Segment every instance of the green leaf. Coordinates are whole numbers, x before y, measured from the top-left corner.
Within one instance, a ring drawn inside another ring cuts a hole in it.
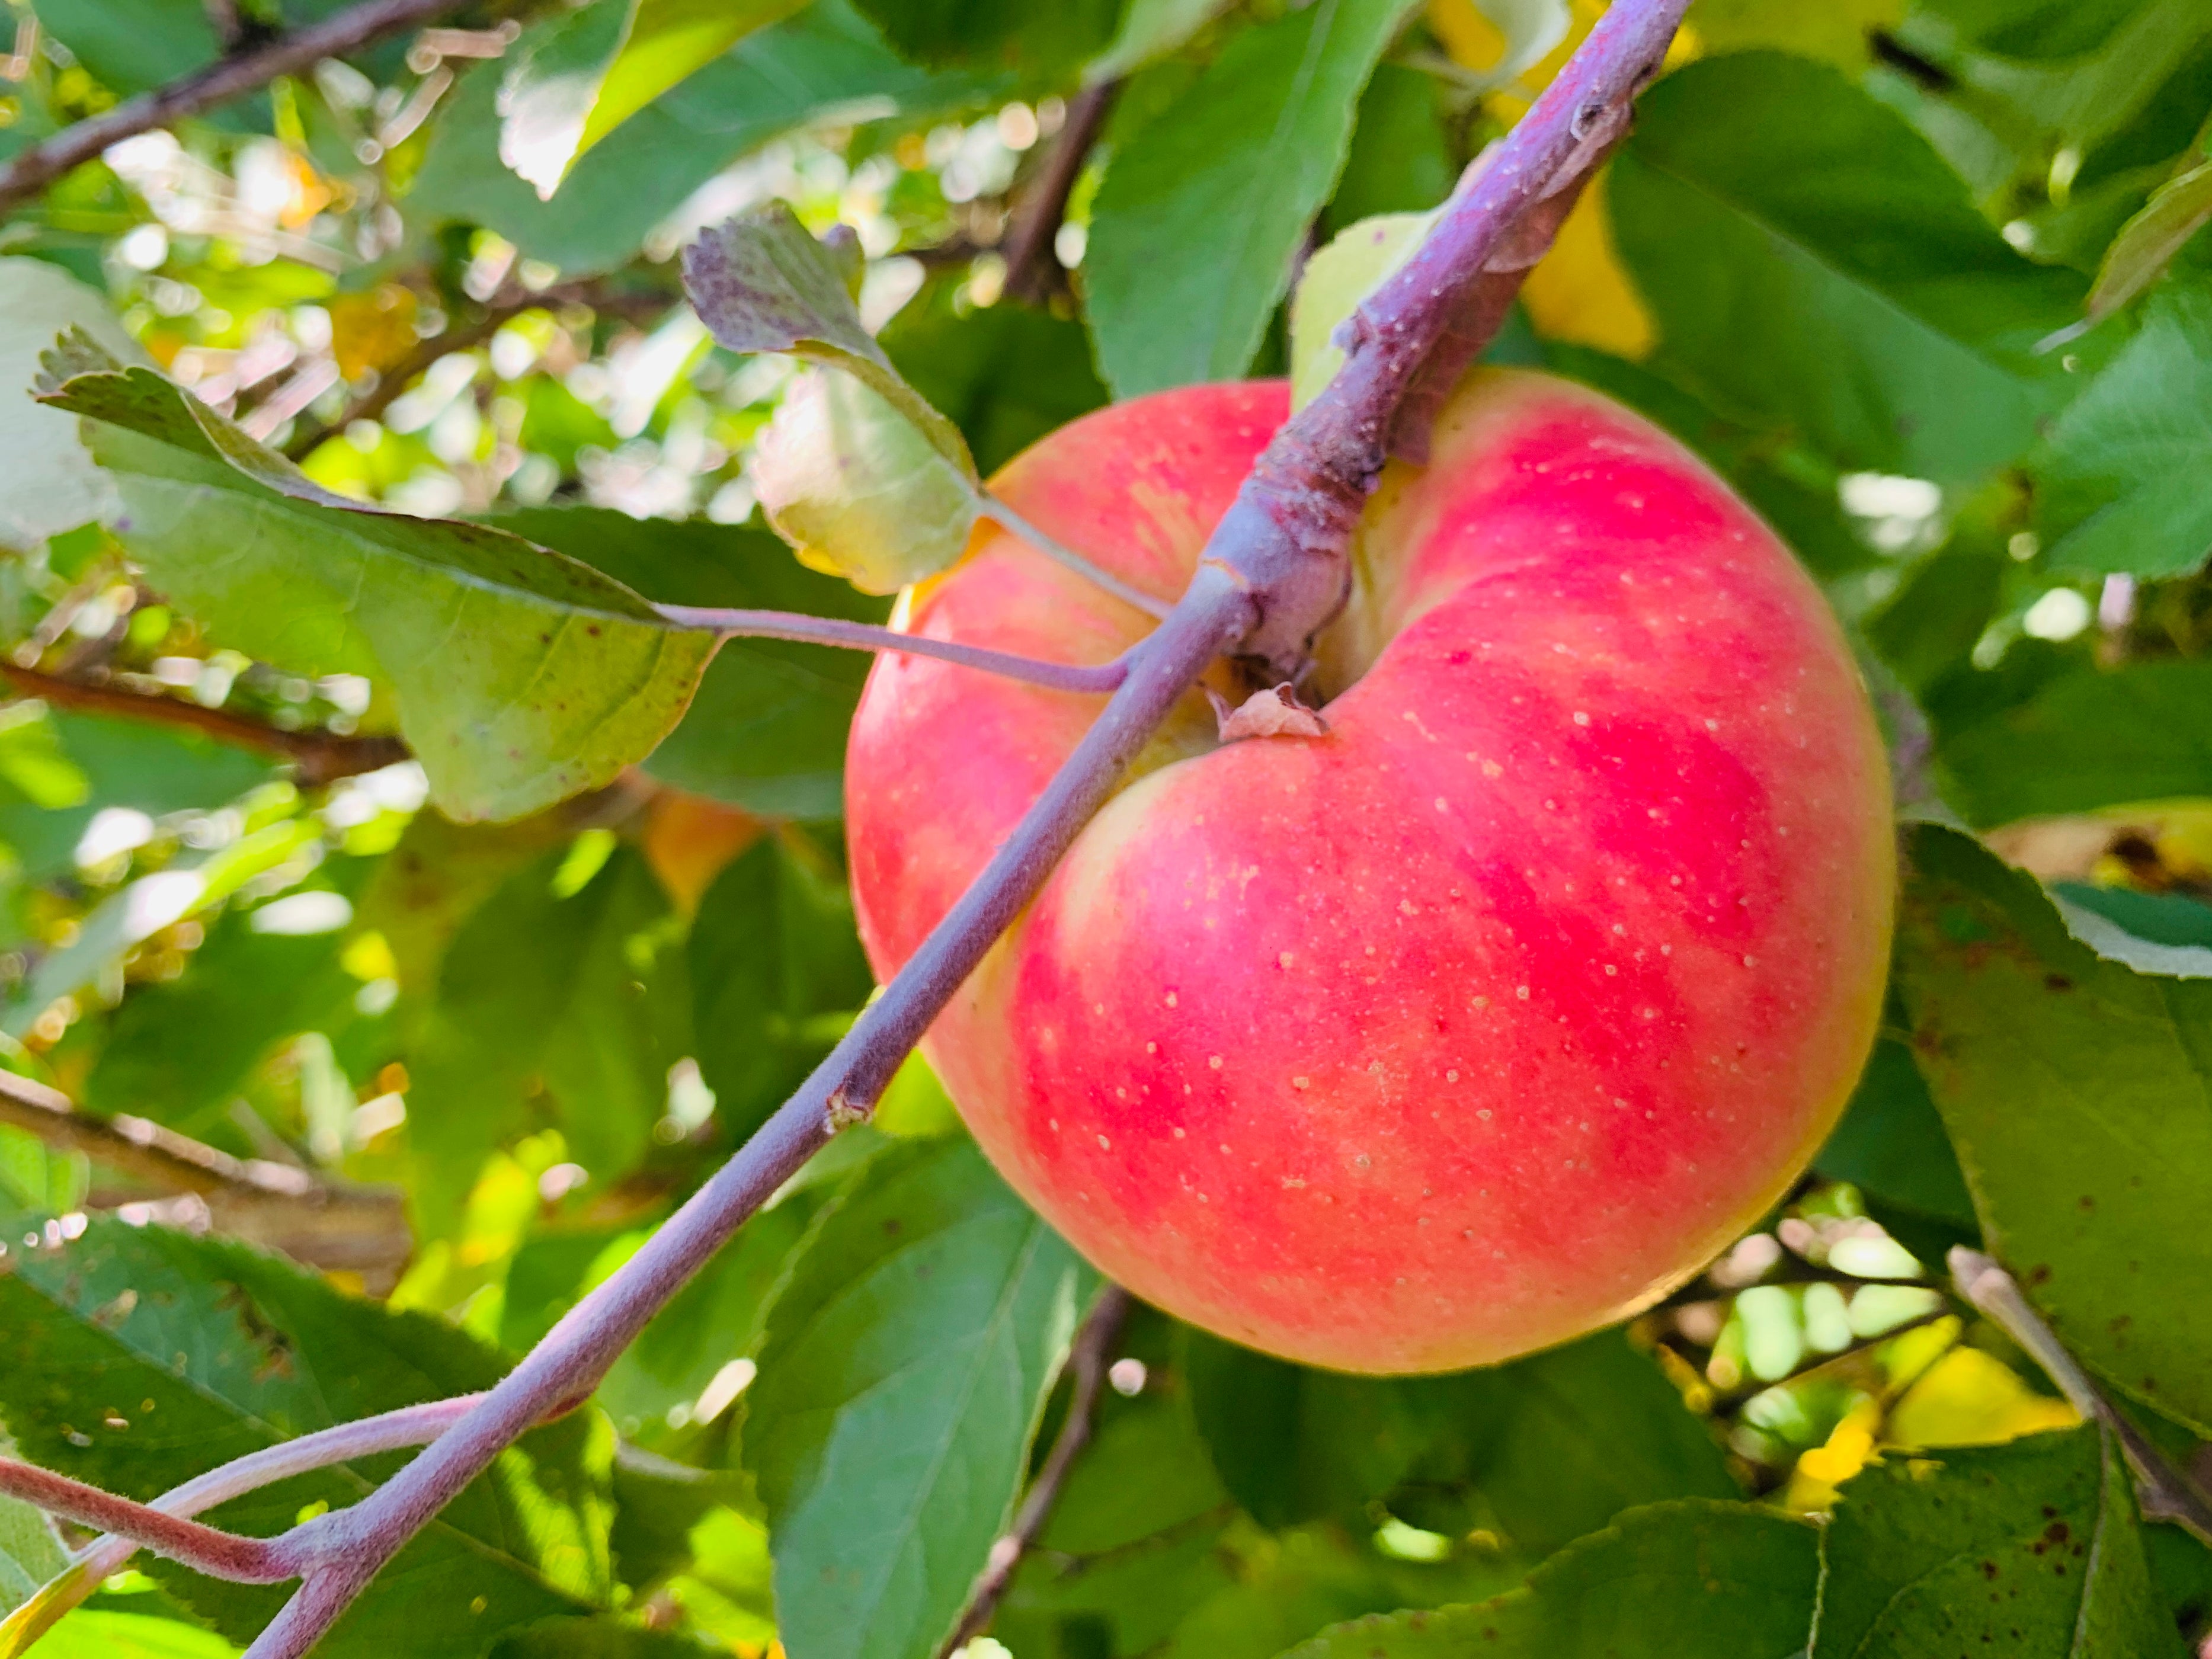
[[[1407,9],[1403,0],[1317,0],[1310,8],[1238,33],[1195,82],[1112,158],[1095,205],[1084,267],[1088,309],[1103,377],[1120,398],[1188,383],[1243,375],[1289,283],[1292,261],[1308,226],[1331,194],[1344,164],[1359,94]]]
[[[1580,1540],[1540,1565],[1524,1587],[1480,1605],[1397,1613],[1345,1625],[1291,1650],[1297,1659],[1454,1659],[1472,1652],[1510,1659],[1799,1659],[1812,1623],[1818,1570],[1819,1533],[1807,1523],[1746,1504],[1685,1499],[1630,1511],[1607,1529]]]
[[[988,1553],[1010,1518],[1042,1405],[1096,1277],[1005,1185],[966,1139],[896,1145],[884,1151],[830,1212],[771,1311],[757,1380],[749,1393],[744,1448],[769,1516],[780,1632],[787,1648],[811,1659],[907,1659],[932,1653],[950,1631]]]
[[[1018,0],[860,0],[861,8],[882,27],[902,54],[921,62],[1000,61],[1018,65],[1030,76],[1048,76],[1070,70],[1103,50],[1113,30],[1121,0],[1060,0],[1042,7]]]
[[[667,1070],[687,1049],[688,1000],[675,916],[642,858],[621,849],[579,891],[563,897],[553,888],[559,860],[541,860],[516,873],[463,925],[445,957],[432,1021],[422,1041],[409,1097],[410,1142],[418,1170],[413,1194],[424,1225],[442,1233],[487,1152],[547,1121],[562,1129],[570,1156],[604,1183],[629,1172],[650,1150],[653,1127],[665,1113]]]
[[[359,982],[339,966],[337,934],[288,935],[255,932],[247,912],[232,911],[216,922],[179,980],[136,988],[118,1009],[82,1095],[84,1105],[102,1115],[127,1111],[208,1139],[203,1118],[221,1111],[239,1093],[250,1072],[278,1042],[305,1031],[337,1030],[349,1021]]]
[[[1809,1659],[1950,1659],[1961,1653],[1997,1652],[2021,1659],[2145,1659],[2180,1653],[2178,1638],[2153,1598],[2129,1475],[2118,1450],[2095,1425],[1989,1447],[1945,1451],[1936,1456],[1888,1457],[1850,1480],[1824,1537],[1820,1619]]]
[[[2120,962],[2139,971],[2191,978],[2212,977],[2212,907],[2182,895],[2144,893],[2124,888],[2106,888],[2078,882],[2054,883],[2051,896],[2070,933],[2106,959]]]
[[[1323,216],[1323,227],[1333,231],[1379,214],[1429,210],[1449,197],[1455,178],[1452,147],[1439,106],[1437,79],[1419,70],[1387,62],[1378,64],[1362,94],[1346,160],[1335,191]]]
[[[2212,1165],[2212,1108],[2205,1087],[2205,1055],[2212,1051],[2212,982],[2143,975],[2100,958],[2072,938],[2039,885],[1956,833],[1923,825],[1913,830],[1897,973],[1920,1069],[1957,1149],[1990,1251],[2010,1267],[2073,1352],[2130,1394],[2204,1431],[2212,1422],[2212,1308],[2186,1287],[2212,1282],[2212,1237],[2196,1224],[2202,1170]]]
[[[68,1565],[68,1555],[49,1518],[37,1508],[20,1499],[0,1498],[0,1614],[12,1611]]]
[[[1764,51],[1699,61],[1665,78],[1639,101],[1637,128],[1612,167],[1608,198],[1621,256],[1660,327],[1659,362],[1720,408],[1800,437],[1839,465],[1963,483],[2019,454],[2070,388],[2057,362],[2032,356],[2033,343],[2070,316],[2081,287],[2073,274],[2033,267],[2009,248],[1970,204],[1963,183],[1902,119],[1829,66]]]
[[[750,472],[769,521],[808,568],[843,577],[863,592],[886,595],[951,566],[965,550],[982,503],[972,476],[945,456],[894,404],[860,380],[831,368],[803,374],[787,389],[753,453]]]
[[[1808,6],[1795,0],[1696,0],[1685,21],[1706,52],[1715,54],[1767,46],[1828,61],[1855,70],[1866,65],[1869,56],[1869,36],[1898,24],[1905,9],[1903,0],[1829,0],[1828,3]]]
[[[1129,0],[1109,47],[1084,67],[1085,82],[1095,83],[1122,78],[1176,51],[1227,8],[1228,0]]]
[[[331,495],[207,406],[147,369],[77,373],[44,400],[92,418],[94,453],[116,478],[126,509],[114,530],[153,585],[228,644],[301,673],[365,673],[392,690],[401,731],[428,773],[433,799],[451,817],[514,817],[605,783],[648,751],[680,717],[714,647],[711,635],[672,628],[636,594],[586,566],[486,526],[408,517]]]
[[[119,503],[113,484],[84,451],[73,422],[59,412],[40,409],[27,396],[43,354],[65,329],[82,328],[117,356],[137,361],[143,356],[101,295],[45,260],[28,258],[0,258],[0,452],[10,457],[6,474],[0,481],[0,544],[24,550],[51,536],[112,515]]]
[[[2107,672],[2086,667],[2057,677],[2024,701],[2008,707],[1947,717],[1939,711],[1937,759],[1946,777],[1945,795],[1972,824],[1990,825],[2039,815],[2084,811],[2104,806],[2212,794],[2212,663],[2196,659],[2145,661]]]
[[[1878,1042],[1841,1121],[1814,1159],[1814,1167],[1826,1178],[1851,1182],[1869,1196],[1968,1230],[1975,1224],[1972,1202],[1942,1121],[1907,1046],[1887,1037]]]
[[[38,1659],[235,1659],[238,1647],[218,1634],[173,1619],[143,1613],[82,1607],[70,1613],[40,1640]]]
[[[715,1650],[687,1636],[646,1628],[605,1617],[592,1619],[564,1619],[550,1620],[505,1638],[489,1650],[489,1659],[705,1659]]]
[[[1672,1498],[1731,1496],[1738,1490],[1712,1437],[1655,1365],[1613,1330],[1502,1367],[1436,1377],[1365,1378],[1301,1368],[1189,1331],[1185,1358],[1195,1418],[1228,1488],[1263,1525],[1279,1528],[1323,1515],[1358,1525],[1378,1505],[1417,1527],[1453,1535],[1491,1526],[1533,1558],[1544,1555],[1632,1506]]]
[[[2120,572],[2154,578],[2181,576],[2200,568],[2212,550],[2212,501],[2201,485],[2203,469],[2212,463],[2212,434],[2203,416],[2212,392],[2212,291],[2174,286],[2161,293],[2146,310],[2142,327],[2059,417],[2037,467],[2039,516],[2051,544],[2047,559],[2056,571],[2097,574]]]
[[[872,659],[867,653],[778,641],[733,637],[716,653],[683,720],[644,763],[647,772],[666,783],[758,812],[799,818],[828,818],[842,812],[845,738]],[[796,564],[784,543],[755,527],[635,520],[610,509],[550,506],[502,514],[495,521],[530,539],[580,559],[659,603],[782,610],[875,623],[886,619],[884,603]]]
[[[688,945],[699,1064],[726,1133],[742,1139],[779,1106],[842,1035],[841,1015],[857,1011],[868,999],[874,981],[854,929],[851,902],[842,882],[815,873],[774,840],[763,839],[726,867],[702,898]]]
[[[2161,274],[2178,252],[2212,220],[2212,160],[2201,161],[2160,185],[2143,207],[2126,222],[2106,254],[2087,303],[2087,319],[2094,323],[2118,310],[2147,289]]]
[[[737,354],[786,353],[844,371],[907,420],[959,478],[972,484],[975,469],[957,429],[908,385],[863,325],[848,285],[859,250],[848,241],[836,250],[811,235],[787,204],[778,202],[739,216],[705,233],[684,252],[685,290],[717,343]],[[889,411],[865,416],[855,411],[845,418],[884,423]]]
[[[890,358],[918,392],[958,425],[981,472],[988,476],[1037,440],[1109,399],[1092,366],[1088,336],[1079,322],[1018,305],[1000,305],[958,314],[954,307],[955,285],[940,282],[901,309],[878,337]]]
[[[507,75],[501,88],[501,161],[538,190],[541,199],[550,199],[580,155],[663,94],[699,71],[749,35],[801,9],[805,0],[596,0],[535,38]]]
[[[448,98],[406,204],[410,222],[428,228],[454,222],[482,225],[572,276],[610,270],[629,260],[659,225],[735,158],[784,133],[835,115],[925,117],[965,106],[983,85],[965,76],[934,75],[902,62],[845,0],[817,0],[798,16],[755,33],[640,112],[578,160],[550,203],[507,169],[486,164],[500,142],[500,66],[489,65],[465,76]]]
[[[0,1262],[0,1334],[10,1359],[0,1371],[0,1412],[27,1456],[68,1475],[144,1499],[230,1458],[354,1418],[490,1386],[505,1369],[500,1358],[448,1325],[346,1297],[321,1279],[242,1246],[94,1218],[81,1239],[33,1249],[21,1243],[32,1218],[8,1217],[9,1253]],[[411,1659],[473,1659],[498,1632],[538,1618],[602,1605],[608,1593],[604,1480],[611,1443],[603,1426],[579,1418],[538,1431],[511,1450],[411,1543],[318,1649],[337,1658],[408,1653]],[[295,1478],[212,1510],[212,1523],[266,1536],[290,1525],[306,1503],[352,1504],[399,1461],[388,1457]],[[230,1638],[248,1640],[274,1613],[290,1589],[220,1583],[147,1556],[140,1566]]]
[[[0,837],[17,856],[24,879],[40,881],[72,871],[74,849],[97,812],[112,807],[137,811],[155,818],[191,810],[214,811],[272,778],[275,768],[264,757],[213,742],[194,732],[55,709],[37,720],[25,704],[9,710],[5,739],[15,764],[0,763]],[[22,748],[34,743],[40,760],[68,769],[44,777],[26,775]]]

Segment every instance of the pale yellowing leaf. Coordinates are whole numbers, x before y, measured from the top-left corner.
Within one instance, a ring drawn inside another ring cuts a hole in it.
[[[756,450],[752,471],[756,489],[771,524],[810,567],[845,578],[864,592],[886,594],[949,566],[962,554],[980,509],[975,484],[902,412],[869,385],[836,369],[818,368],[793,383]]]
[[[2162,272],[2177,252],[2212,219],[2212,161],[2205,161],[2179,173],[2159,188],[2142,209],[2125,222],[2104,258],[2087,307],[2088,321],[2098,322],[2142,293]]]
[[[1334,331],[1369,294],[1407,261],[1435,222],[1438,211],[1379,215],[1348,227],[1309,259],[1291,302],[1292,408],[1303,407],[1325,387],[1343,362],[1344,352],[1330,340]]]

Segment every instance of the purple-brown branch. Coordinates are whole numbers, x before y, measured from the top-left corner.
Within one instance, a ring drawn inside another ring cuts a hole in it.
[[[322,60],[343,56],[460,8],[465,0],[366,0],[313,25],[227,58],[69,127],[22,152],[0,169],[0,211],[14,206],[122,140],[198,115],[283,77],[307,71]]]
[[[556,1404],[588,1391],[645,1324],[757,1207],[843,1126],[865,1118],[905,1056],[1051,871],[1158,725],[1220,654],[1246,655],[1290,679],[1349,592],[1347,538],[1389,454],[1418,454],[1428,403],[1473,359],[1587,173],[1626,128],[1633,94],[1656,72],[1687,0],[1618,0],[1552,86],[1458,194],[1408,265],[1368,299],[1340,332],[1347,359],[1331,385],[1278,432],[1209,539],[1188,588],[1158,629],[1128,654],[1127,674],[1085,737],[973,884],[808,1081],[624,1266],[583,1299],[505,1379],[393,1479],[352,1508],[321,1517],[272,1544],[295,1550],[307,1566],[303,1586],[249,1650],[247,1659],[301,1659],[394,1553],[506,1448]]]
[[[707,608],[663,605],[655,607],[660,615],[682,626],[712,632],[721,637],[767,637],[873,652],[887,651],[933,657],[996,675],[1061,690],[1101,693],[1114,691],[1127,676],[1128,654],[1092,667],[1063,665],[1017,654],[902,633],[874,625],[775,611]]]

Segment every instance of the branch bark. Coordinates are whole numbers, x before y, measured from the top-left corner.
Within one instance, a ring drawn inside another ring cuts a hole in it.
[[[26,1131],[47,1145],[79,1152],[161,1194],[196,1195],[205,1206],[210,1227],[271,1248],[318,1269],[355,1271],[373,1285],[389,1285],[404,1266],[413,1248],[402,1196],[396,1190],[333,1185],[297,1168],[258,1159],[241,1160],[143,1118],[122,1115],[105,1121],[77,1111],[65,1095],[31,1079],[0,1071],[0,1121]]]
[[[64,174],[126,138],[197,116],[285,76],[307,71],[321,60],[342,56],[461,8],[465,0],[365,0],[358,4],[307,27],[233,55],[82,121],[25,150],[0,169],[0,211],[15,206]]]
[[[939,1651],[939,1659],[945,1659],[988,1628],[1021,1559],[1042,1534],[1079,1455],[1092,1439],[1097,1406],[1110,1361],[1109,1355],[1133,1301],[1127,1291],[1110,1285],[1102,1293],[1072,1346],[1066,1366],[1073,1384],[1066,1418],[1009,1532],[995,1541],[964,1613]]]
[[[1347,360],[1328,387],[1278,433],[1210,537],[1191,583],[1166,619],[1131,654],[1129,673],[1079,745],[972,885],[799,1091],[622,1267],[585,1297],[492,1392],[390,1481],[352,1508],[319,1518],[293,1537],[311,1557],[302,1587],[249,1650],[247,1659],[301,1659],[404,1544],[554,1403],[591,1388],[647,1322],[756,1209],[841,1128],[865,1118],[905,1056],[1042,883],[1158,725],[1218,656],[1235,652],[1293,679],[1312,637],[1341,607],[1349,592],[1347,539],[1389,453],[1419,453],[1421,412],[1479,348],[1564,210],[1559,206],[1626,128],[1633,94],[1656,71],[1687,0],[1619,0],[1480,173],[1464,185],[1407,268],[1369,298],[1341,333]]]
[[[1024,196],[1001,250],[1006,266],[1005,293],[1024,303],[1040,304],[1067,276],[1056,254],[1055,241],[1072,191],[1122,84],[1117,79],[1085,87],[1069,104],[1066,118],[1036,182]]]
[[[2143,1517],[2178,1524],[2212,1547],[2212,1500],[2186,1475],[2175,1468],[2092,1379],[2027,1298],[2015,1279],[1993,1258],[1960,1245],[1951,1249],[1948,1261],[1961,1295],[1995,1323],[2037,1362],[2082,1417],[2099,1422],[2116,1437],[2136,1480]]]
[[[379,769],[407,758],[410,751],[398,738],[381,735],[350,736],[324,731],[290,732],[220,709],[211,709],[177,698],[133,692],[117,685],[61,677],[0,660],[0,672],[22,694],[61,708],[197,731],[216,740],[274,756],[295,764],[303,782],[318,787],[346,777]]]

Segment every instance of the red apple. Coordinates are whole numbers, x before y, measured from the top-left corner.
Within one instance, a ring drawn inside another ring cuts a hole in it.
[[[1392,466],[1354,542],[1355,598],[1318,646],[1328,734],[1216,742],[1213,716],[1196,693],[933,1029],[925,1048],[980,1142],[1015,1188],[1108,1275],[1182,1318],[1270,1352],[1350,1371],[1416,1372],[1498,1361],[1622,1319],[1682,1281],[1779,1197],[1832,1126],[1873,1040],[1887,952],[1895,872],[1886,758],[1859,676],[1820,595],[1777,538],[1704,465],[1643,419],[1592,392],[1528,373],[1479,373],[1445,408],[1427,467]],[[854,726],[847,785],[851,861],[862,935],[879,975],[899,968],[1077,743],[1101,699],[1042,690],[925,658],[885,655],[871,678]],[[1096,412],[1011,462],[995,486],[1023,514],[1146,590],[1171,599],[1287,404],[1279,382],[1183,388]],[[1143,635],[1147,619],[988,525],[959,566],[907,595],[902,624],[914,632],[1076,663],[1103,662]]]

